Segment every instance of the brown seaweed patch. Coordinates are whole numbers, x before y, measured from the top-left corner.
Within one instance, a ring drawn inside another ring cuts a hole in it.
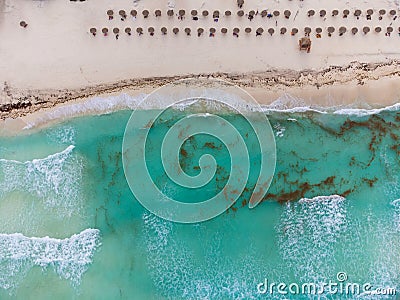
[[[351,189],[349,189],[340,194],[339,195],[345,198],[354,191]]]
[[[298,200],[305,197],[306,193],[314,189],[315,188],[322,188],[328,186],[334,186],[335,184],[335,176],[330,176],[323,180],[319,183],[314,184],[310,184],[307,182],[298,185],[298,189],[294,190],[295,191],[286,192],[282,189],[280,194],[278,194],[268,193],[263,199],[263,201],[268,200],[275,200],[279,202],[280,203],[284,203]]]
[[[180,150],[180,154],[185,157],[189,156],[188,155],[187,151],[185,149],[181,148]]]
[[[216,149],[217,148],[214,143],[210,142],[206,142],[204,145],[204,147],[206,147],[212,149]]]
[[[379,180],[377,179],[379,178],[375,177],[371,179],[367,178],[362,178],[362,181],[366,183],[371,187],[375,186],[373,185]]]
[[[393,140],[398,141],[399,140],[399,136],[395,134],[392,132],[390,132],[390,136]]]

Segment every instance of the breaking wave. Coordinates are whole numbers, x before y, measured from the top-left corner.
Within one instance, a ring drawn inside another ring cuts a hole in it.
[[[346,231],[347,223],[347,215],[346,198],[336,195],[320,196],[312,198],[303,198],[296,202],[287,204],[281,216],[279,224],[277,228],[280,252],[284,261],[294,272],[298,282],[320,282],[327,281],[335,272],[335,246],[341,234]]]
[[[70,145],[64,151],[50,155],[46,158],[23,162],[12,160],[0,159],[0,199],[8,193],[15,191],[25,192],[35,195],[42,200],[47,208],[55,209],[58,213],[60,217],[70,216],[75,212],[80,209],[81,203],[80,187],[83,167],[83,162],[71,153],[76,146]]]
[[[311,105],[307,105],[303,99],[294,97],[290,95],[286,94],[281,97],[277,99],[269,105],[262,105],[262,110],[267,113],[280,112],[289,113],[293,113],[312,112],[324,114],[349,115],[360,116],[367,116],[381,113],[387,111],[396,111],[400,110],[400,102],[389,106],[376,108],[371,107],[367,104],[362,104],[366,108],[361,108],[359,104],[355,105],[328,106]]]
[[[82,277],[92,262],[95,251],[100,247],[100,232],[96,229],[87,229],[66,239],[58,239],[46,237],[41,238],[35,237],[27,237],[19,233],[11,234],[0,234],[0,288],[7,290],[11,293],[15,290],[31,268],[35,266],[42,267],[44,271],[47,267],[51,266],[59,277],[65,279],[70,280],[72,286],[76,287],[80,284]]]
[[[142,101],[148,95],[142,94],[134,97],[124,93],[117,96],[101,97],[96,97],[77,103],[68,103],[58,106],[51,110],[43,112],[32,120],[28,121],[24,129],[30,129],[47,123],[56,120],[62,120],[81,115],[92,114],[106,114],[125,109],[164,109],[165,99],[159,99],[155,106],[142,106]],[[284,94],[270,104],[266,105],[261,105],[261,110],[267,114],[275,112],[297,113],[308,112],[312,112],[328,114],[366,116],[381,113],[385,111],[395,111],[400,110],[400,103],[385,107],[373,108],[367,104],[361,105],[357,104],[357,107],[347,105],[327,107],[328,106],[308,105],[303,99],[292,96],[288,94]],[[223,94],[219,95],[214,92],[210,94],[205,88],[204,97],[208,97],[211,99],[216,99]],[[176,109],[184,110],[186,106],[190,105],[198,100],[194,100],[183,104],[176,105]],[[209,108],[217,110],[223,108],[211,103]],[[187,97],[190,98],[191,94],[189,90]],[[236,100],[239,103],[243,101]]]
[[[211,234],[205,224],[186,225],[191,227],[191,232],[195,234],[190,239],[199,241],[194,244],[202,246],[200,251],[204,251],[204,256],[199,256],[196,250],[179,237],[182,228],[178,228],[177,224],[164,220],[150,213],[143,214],[144,228],[144,243],[146,247],[147,263],[153,282],[161,298],[166,299],[260,299],[256,287],[259,280],[267,274],[279,276],[279,271],[265,266],[265,263],[249,244],[246,248],[246,254],[241,254],[234,258],[221,255],[223,251],[222,240],[227,237],[222,233],[226,228],[220,224],[218,231]],[[282,299],[277,295],[271,295],[271,299]],[[204,235],[207,235],[207,241],[204,242]]]
[[[146,95],[142,94],[136,97],[132,97],[127,94],[122,94],[117,96],[88,98],[88,100],[76,103],[69,103],[58,106],[51,110],[44,112],[33,120],[28,122],[23,129],[30,129],[47,123],[56,120],[63,120],[81,115],[92,114],[105,114],[114,112],[120,110],[135,108],[144,98]]]

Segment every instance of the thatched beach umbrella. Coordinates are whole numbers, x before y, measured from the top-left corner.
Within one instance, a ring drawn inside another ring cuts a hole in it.
[[[312,9],[308,11],[308,17],[314,16],[315,14],[315,10],[312,10]]]
[[[394,10],[390,10],[389,14],[392,16],[396,15],[396,11]]]
[[[336,9],[332,11],[332,17],[337,16],[339,13],[340,12]]]
[[[124,28],[126,29],[124,30],[126,34],[131,35],[131,28],[127,27],[128,28]]]
[[[204,10],[202,13],[203,16],[206,17],[210,14],[209,13],[207,10]]]
[[[90,28],[90,32],[92,35],[96,35],[97,30],[95,29],[97,28]],[[20,24],[20,26],[25,27],[24,25],[27,24],[23,21],[21,21]]]
[[[239,28],[234,28],[233,31],[234,33],[238,34],[240,32]]]
[[[254,17],[255,13],[255,12],[256,11],[253,10],[249,11],[249,16],[250,16]]]
[[[136,31],[139,35],[143,34],[143,28],[139,27],[136,29]]]
[[[225,16],[231,16],[232,12],[231,14],[231,11],[227,10],[226,12],[225,10]]]
[[[326,16],[326,10],[320,10],[320,17],[322,17]]]
[[[29,25],[24,21],[22,21],[19,23],[21,27],[25,28]]]
[[[191,29],[189,28],[185,28],[185,30],[184,30],[187,35],[190,36],[191,34]]]
[[[198,13],[197,10],[191,10],[191,15],[193,16],[197,16]]]
[[[342,26],[339,28],[339,35],[341,36],[347,31],[346,27]]]
[[[368,26],[364,26],[366,27],[363,27],[363,30],[364,34],[368,34],[366,33],[370,32],[370,28]]]
[[[377,26],[379,27],[375,27],[375,29],[374,29],[376,33],[382,32],[380,31],[382,30],[381,27]]]
[[[354,27],[351,29],[352,34],[354,35],[358,32],[358,28]]]
[[[181,9],[181,11],[180,9],[178,13],[180,17],[183,17],[185,14],[185,10]]]
[[[361,14],[362,13],[361,10],[357,9],[356,11],[355,9],[354,16],[359,17]]]
[[[143,13],[144,18],[147,18],[149,15],[149,11],[147,10],[143,10],[142,15]]]
[[[213,18],[216,19],[214,18],[219,18],[220,14],[218,10],[215,10],[213,13]]]
[[[244,16],[244,11],[243,10],[239,10],[237,13],[238,16],[240,17]]]
[[[250,27],[246,27],[245,30],[246,33],[251,33],[252,29]]]
[[[157,17],[161,17],[161,14],[162,16],[161,10],[155,10],[155,16]]]
[[[244,6],[244,0],[237,0],[237,4],[240,8],[243,4]]]
[[[323,30],[321,30],[323,29],[319,27],[317,28],[316,29],[316,33],[321,34]]]
[[[216,29],[214,28],[210,28],[210,33],[215,34],[216,33]]]
[[[331,26],[327,28],[328,33],[331,34],[335,31],[335,28]]]
[[[108,28],[103,28],[102,31],[102,33],[106,36],[108,33]]]
[[[379,13],[382,17],[382,15],[385,15],[386,11],[385,9],[381,9],[380,11],[379,9]]]
[[[107,13],[108,16],[113,16],[114,13],[113,10],[108,10]]]
[[[273,28],[269,28],[268,31],[268,33],[272,36],[274,34],[275,30]]]
[[[264,29],[260,27],[256,30],[257,35],[258,34],[261,35],[264,31]]]
[[[226,34],[228,30],[226,29],[228,28],[221,28],[221,33]]]
[[[131,14],[132,17],[136,17],[137,15],[137,11],[135,10],[131,10],[130,14]]]
[[[288,18],[290,17],[291,13],[289,10],[285,10],[284,13],[285,18],[289,19]]]
[[[278,16],[280,15],[280,12],[276,10],[273,12],[273,15],[277,17]]]
[[[291,35],[294,35],[298,33],[298,29],[296,28],[292,28],[291,33]]]
[[[261,16],[263,17],[267,16],[268,13],[267,10],[263,10],[262,12],[261,10]]]
[[[393,32],[393,27],[387,27],[387,33],[389,33],[389,34]]]
[[[170,8],[167,12],[167,15],[170,17],[174,16],[174,11],[171,9]]]
[[[174,34],[178,34],[179,32],[179,28],[175,28],[177,27],[173,28],[173,32]]]
[[[150,35],[154,35],[155,30],[154,27],[150,27],[149,26],[148,31]]]
[[[351,12],[347,9],[346,8],[343,12],[343,17],[346,18],[350,13]]]
[[[305,34],[307,35],[311,33],[311,28],[309,27],[305,27],[304,30]]]
[[[203,34],[204,30],[203,28],[199,28],[197,29],[198,37],[199,37]]]
[[[115,34],[119,34],[119,28],[113,28],[113,33]]]
[[[162,27],[161,30],[162,34],[165,35],[167,34],[167,28],[166,27]]]
[[[280,30],[280,34],[285,34],[287,31],[288,30],[284,27],[283,26]]]
[[[127,16],[125,10],[119,10],[119,14],[122,18],[126,18]]]
[[[367,11],[367,15],[372,15],[374,11],[372,10],[374,9],[368,9]]]

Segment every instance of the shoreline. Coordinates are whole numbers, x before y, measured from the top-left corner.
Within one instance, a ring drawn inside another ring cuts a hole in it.
[[[253,72],[244,74],[232,73],[222,73],[218,72],[209,74],[183,75],[164,77],[154,77],[123,80],[114,83],[93,85],[78,89],[42,90],[29,89],[25,90],[14,88],[8,85],[0,92],[0,119],[4,120],[10,118],[14,119],[26,116],[42,110],[57,107],[61,104],[79,101],[84,101],[94,97],[105,97],[125,93],[133,97],[142,94],[146,94],[163,85],[179,79],[209,77],[225,80],[244,89],[252,95],[260,105],[267,105],[284,95],[290,95],[295,98],[302,99],[306,105],[316,105],[324,107],[347,105],[363,105],[368,104],[375,108],[391,105],[398,102],[400,98],[400,91],[396,91],[400,83],[400,61],[393,60],[387,63],[367,63],[353,62],[345,66],[332,66],[321,71],[309,70],[298,71],[273,69],[263,72]]]
[[[193,77],[211,77],[224,80],[237,85],[245,90],[257,100],[264,110],[300,112],[306,110],[338,112],[338,114],[355,114],[357,110],[366,110],[366,115],[387,108],[396,108],[400,101],[400,92],[397,88],[400,84],[400,61],[395,60],[388,63],[364,63],[354,62],[346,66],[339,67],[334,66],[321,71],[308,70],[304,71],[282,70],[273,70],[266,72],[256,72],[244,74],[229,74],[225,73],[203,74],[188,76],[157,77],[149,78],[125,80],[110,84],[105,84],[72,90],[29,90],[25,91],[11,88],[1,92],[9,99],[8,103],[0,104],[0,135],[11,135],[19,133],[27,129],[40,128],[72,118],[87,115],[98,115],[126,109],[133,109],[149,93],[161,86],[175,80]]]

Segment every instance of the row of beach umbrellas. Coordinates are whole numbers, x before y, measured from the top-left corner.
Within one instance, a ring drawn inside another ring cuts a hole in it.
[[[272,17],[273,16],[278,17],[281,13],[280,11],[276,10],[269,12],[266,10],[262,10],[259,14],[263,17],[268,16]],[[191,9],[190,14],[192,17],[196,17],[200,14],[205,17],[209,15],[209,11],[205,10],[202,11],[192,10]],[[127,18],[127,14],[125,10],[119,10],[118,14],[123,18]],[[177,14],[181,17],[186,16],[186,11],[182,9],[177,11]],[[141,12],[145,19],[150,15],[150,10],[144,10]],[[283,15],[288,19],[291,15],[291,10],[284,10]],[[309,17],[316,15],[316,10],[310,9],[307,13]],[[139,11],[135,10],[131,10],[129,14],[133,17],[137,17]],[[216,10],[212,14],[213,18],[220,18],[220,11]],[[158,9],[153,12],[156,17],[160,17],[162,14],[161,10]],[[326,10],[323,9],[318,12],[321,17],[325,17],[327,14]],[[358,17],[362,14],[362,10],[356,9],[353,14]],[[174,10],[170,9],[166,12],[168,16],[174,16],[175,14]],[[248,16],[254,17],[258,12],[251,10],[248,12]],[[382,16],[386,14],[386,10],[381,8],[378,12],[379,15]],[[346,9],[343,12],[343,16],[346,17],[350,15],[350,10]],[[373,15],[374,11],[373,9],[368,9],[366,12],[368,16]],[[238,10],[237,15],[241,17],[245,15],[245,12],[242,10]],[[387,13],[391,16],[395,16],[397,12],[393,9]],[[108,10],[107,15],[111,18],[114,14],[114,10]],[[226,10],[224,13],[225,16],[231,16],[232,14],[231,10]],[[332,10],[332,16],[336,16],[339,15],[339,10]]]
[[[342,35],[347,32],[347,27],[342,26],[338,28],[339,35]],[[329,35],[336,31],[335,27],[331,26],[326,29]],[[371,31],[371,27],[366,26],[362,28],[362,32],[366,34]],[[309,27],[304,27],[304,34],[309,35],[313,30]],[[143,34],[145,30],[141,27],[137,27],[135,31],[139,34]],[[147,30],[152,36],[155,32],[155,27],[148,27]],[[261,35],[264,31],[264,29],[260,27],[255,30],[257,35]],[[293,35],[297,34],[300,30],[297,28],[292,28],[290,32]],[[286,27],[282,27],[279,31],[280,34],[284,34],[288,31]],[[96,35],[98,29],[94,28],[90,28],[90,34]],[[266,31],[272,36],[275,32],[275,28],[270,28]],[[190,28],[185,28],[184,31],[187,35],[191,35],[192,29]],[[162,27],[160,30],[162,34],[167,34],[168,30],[166,27]],[[132,33],[132,29],[128,26],[124,31],[129,35]],[[245,33],[250,33],[254,30],[247,26],[244,30]],[[323,29],[319,27],[315,29],[316,34],[321,34],[323,31]],[[109,30],[108,28],[104,28],[100,31],[107,36]],[[374,30],[377,34],[382,31],[382,27],[375,27]],[[198,35],[203,34],[205,30],[202,28],[198,28],[197,31]],[[358,31],[358,27],[354,27],[350,31],[355,35]],[[112,32],[115,34],[119,34],[120,32],[119,28],[113,28]],[[175,27],[171,30],[175,34],[179,33],[180,29]],[[387,27],[385,32],[389,33],[393,32],[393,27]],[[220,28],[221,33],[226,34],[229,30],[226,28]],[[217,30],[214,28],[210,28],[209,31],[211,34],[215,34]],[[239,28],[235,28],[231,31],[234,33],[239,34],[240,30]],[[398,29],[400,33],[400,26]]]
[[[186,11],[182,9],[177,11],[177,14],[182,17],[186,15]],[[131,10],[129,14],[133,17],[137,17],[138,15],[138,11],[136,10]],[[150,15],[150,11],[148,10],[142,10],[142,15],[146,18]],[[119,10],[118,14],[122,17],[125,18],[127,17],[125,10]],[[200,13],[196,10],[191,10],[190,13],[192,17],[198,16]],[[154,14],[156,17],[160,17],[162,15],[162,11],[160,10],[156,10],[155,9]],[[175,14],[174,10],[171,9],[166,12],[167,16],[174,16]],[[213,17],[217,18],[220,17],[220,12],[216,9],[213,13]],[[202,10],[201,14],[206,17],[210,13],[206,10]],[[108,16],[112,16],[114,15],[114,11],[112,10],[108,10],[107,13]],[[224,12],[225,16],[229,16],[233,13],[232,12],[228,10]]]
[[[210,14],[208,10],[199,11],[195,10],[191,10],[189,14],[193,17],[196,17],[200,15],[206,17]],[[212,11],[213,18],[218,18],[222,15],[219,10]],[[138,10],[131,10],[129,14],[133,17],[138,17]],[[123,10],[119,10],[119,15],[123,18],[127,18],[127,13]],[[182,9],[178,10],[177,14],[182,17],[186,15],[186,11]],[[149,10],[142,10],[142,14],[146,19],[150,14]],[[174,10],[171,9],[167,11],[167,16],[174,16],[175,14]],[[288,18],[290,17],[291,13],[289,10],[285,10],[283,13],[284,16]],[[159,18],[162,14],[161,10],[155,10],[154,15]],[[256,11],[252,10],[248,12],[248,16],[254,17],[257,13]],[[276,10],[269,14],[278,17],[280,15],[280,11]],[[106,14],[110,17],[114,16],[114,10],[108,10]],[[269,15],[268,10],[264,10],[260,13],[262,17]],[[236,14],[241,17],[245,15],[245,13],[243,10],[239,10]],[[225,16],[231,16],[233,11],[226,10],[224,13]]]
[[[320,17],[324,17],[327,15],[327,11],[323,9],[319,11],[319,13]],[[361,10],[357,9],[354,12],[354,16],[358,17],[361,16],[362,12]],[[374,10],[369,8],[366,12],[366,16],[370,16],[374,14]],[[308,16],[310,17],[315,15],[316,11],[312,9],[311,8],[308,12]],[[343,17],[346,17],[350,15],[350,10],[346,9],[344,10],[343,11]],[[379,15],[382,16],[386,14],[386,10],[381,8],[378,12]],[[391,9],[388,14],[391,16],[395,16],[397,12],[395,11],[397,10]],[[339,10],[334,9],[332,12],[332,16],[335,16],[339,15]]]

